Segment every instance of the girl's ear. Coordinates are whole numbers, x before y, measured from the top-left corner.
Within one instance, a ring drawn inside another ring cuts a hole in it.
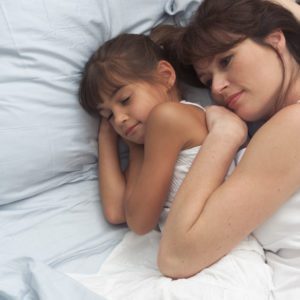
[[[278,51],[281,55],[283,52],[283,51],[286,47],[286,40],[284,35],[282,31],[278,29],[269,34],[266,38],[265,41]]]
[[[160,60],[157,67],[158,74],[164,84],[168,90],[168,91],[172,89],[175,84],[176,80],[176,74],[174,69],[170,63],[164,60]]]

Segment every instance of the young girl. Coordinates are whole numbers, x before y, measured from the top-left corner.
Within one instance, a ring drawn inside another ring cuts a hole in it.
[[[293,10],[294,14],[280,6],[269,1],[255,0],[205,0],[200,6],[191,23],[184,29],[174,28],[172,33],[168,32],[166,36],[169,45],[171,36],[174,40],[176,55],[180,62],[193,66],[199,80],[210,89],[212,96],[218,104],[226,107],[247,122],[264,121],[264,125],[258,129],[249,143],[242,159],[228,180],[219,185],[220,178],[224,176],[221,168],[210,168],[204,180],[197,182],[207,161],[202,153],[196,158],[190,171],[176,196],[162,238],[159,259],[160,268],[164,274],[176,277],[183,277],[197,273],[222,257],[252,231],[266,251],[267,261],[274,273],[274,299],[300,299],[300,144],[299,134],[300,130],[300,23],[294,16],[299,16],[300,7],[292,1],[280,1]],[[227,111],[223,109],[219,116],[214,116],[214,123],[206,139],[214,140],[211,146],[214,150],[223,134],[221,129]],[[215,152],[215,160],[225,168],[230,157],[221,149]],[[206,180],[210,185],[211,189],[203,193],[202,188],[207,186]],[[208,231],[207,222],[213,222]]]
[[[167,60],[163,49],[157,45],[148,37],[141,35],[123,34],[105,43],[91,58],[86,67],[82,80],[80,92],[82,106],[89,112],[95,113],[101,116],[101,123],[99,133],[99,167],[101,199],[106,217],[112,224],[127,223],[130,229],[139,235],[149,234],[144,237],[140,237],[130,232],[111,255],[96,278],[96,285],[89,279],[81,281],[86,285],[98,293],[113,299],[161,299],[162,295],[170,297],[176,291],[184,292],[188,289],[192,296],[198,294],[205,299],[224,299],[224,295],[230,299],[268,299],[271,281],[269,269],[264,262],[264,255],[258,243],[251,237],[246,238],[236,249],[205,272],[197,275],[196,279],[183,282],[173,281],[167,294],[160,282],[161,276],[156,266],[156,261],[159,239],[154,230],[160,220],[162,225],[166,219],[174,197],[198,152],[205,152],[206,148],[201,146],[207,134],[205,110],[198,105],[181,100],[175,72],[172,66]],[[240,145],[244,142],[246,135],[246,126],[236,117],[231,116],[223,129],[222,146],[225,152],[233,158]],[[129,146],[129,164],[126,172],[122,172],[118,156],[118,137],[123,139]],[[210,152],[209,163],[214,164],[214,153]],[[147,287],[140,282],[147,276]],[[141,298],[137,297],[138,293],[142,293]],[[204,174],[209,170],[202,169]]]
[[[190,105],[186,102],[181,102],[174,69],[164,58],[163,50],[144,35],[135,35],[123,34],[102,46],[89,61],[81,86],[81,103],[85,109],[98,113],[101,117],[101,123],[99,133],[99,171],[101,200],[103,205],[105,215],[109,222],[117,224],[126,222],[131,230],[139,234],[145,234],[156,227],[167,197],[174,167],[179,153],[184,150],[193,149],[197,151],[207,133],[204,110],[195,105]],[[129,165],[124,175],[120,167],[118,154],[118,136],[128,144],[130,154]]]

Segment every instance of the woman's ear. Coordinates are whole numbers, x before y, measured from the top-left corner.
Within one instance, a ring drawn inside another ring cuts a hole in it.
[[[278,51],[281,55],[283,52],[283,51],[286,47],[286,40],[284,35],[282,31],[278,29],[269,34],[266,38],[265,41]]]
[[[159,77],[162,79],[162,83],[167,87],[168,91],[174,87],[176,80],[176,73],[174,69],[170,63],[164,60],[160,60],[158,64],[157,69]]]

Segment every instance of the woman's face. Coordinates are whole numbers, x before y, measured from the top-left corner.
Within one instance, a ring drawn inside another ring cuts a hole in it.
[[[260,45],[249,39],[246,39],[235,47],[228,51],[217,55],[210,59],[201,60],[193,65],[200,81],[206,85],[211,89],[212,96],[218,104],[226,106],[246,121],[255,121],[270,117],[275,111],[275,104],[282,84],[283,76],[283,70],[281,62],[277,54],[273,49]]]

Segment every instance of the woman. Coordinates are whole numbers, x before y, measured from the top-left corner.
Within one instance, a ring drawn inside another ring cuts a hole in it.
[[[300,127],[300,77],[300,24],[288,10],[268,1],[254,0],[205,0],[200,6],[191,23],[185,28],[176,31],[175,44],[177,48],[176,57],[182,63],[193,67],[198,78],[202,83],[210,88],[212,96],[217,103],[230,109],[233,113],[224,108],[212,107],[207,115],[210,132],[203,145],[203,151],[196,159],[177,195],[166,223],[159,254],[159,267],[165,275],[176,278],[190,276],[211,265],[227,253],[246,236],[252,231],[267,252],[267,261],[274,271],[274,294],[276,299],[300,299],[300,141],[299,137]],[[238,166],[228,180],[221,183],[234,151],[238,147],[241,140],[235,137],[235,132],[226,131],[227,118],[236,117],[233,112],[246,122],[262,121],[266,122],[253,136]],[[297,16],[299,8],[295,3]]]

